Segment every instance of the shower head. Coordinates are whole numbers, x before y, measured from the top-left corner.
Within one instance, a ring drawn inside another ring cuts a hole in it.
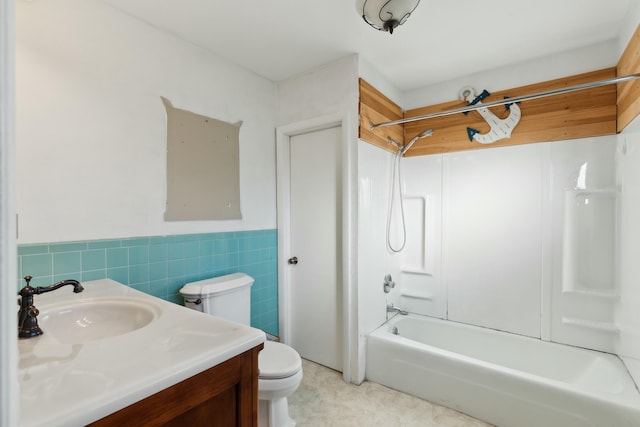
[[[419,139],[433,135],[433,131],[432,129],[428,129],[420,133],[413,138],[403,147],[401,151],[401,155],[404,155],[418,139]]]

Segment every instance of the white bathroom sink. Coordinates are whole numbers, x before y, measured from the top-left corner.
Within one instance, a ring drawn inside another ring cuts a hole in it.
[[[136,402],[145,397],[150,396],[253,348],[266,340],[262,331],[202,313],[152,296],[110,279],[82,282],[85,291],[74,293],[69,289],[35,295],[34,304],[40,311],[38,322],[44,334],[33,338],[17,340],[20,355],[18,372],[21,400],[20,427],[61,427],[87,425]]]
[[[50,334],[63,344],[76,344],[123,335],[139,329],[147,325],[159,316],[159,309],[147,301],[138,301],[127,298],[99,298],[97,299],[80,301],[66,304],[47,306],[38,317],[40,326],[45,334]]]

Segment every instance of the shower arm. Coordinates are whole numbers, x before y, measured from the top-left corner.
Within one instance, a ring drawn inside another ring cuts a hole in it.
[[[410,149],[415,142],[419,139],[431,136],[433,135],[433,131],[432,129],[428,129],[420,133],[410,140],[406,145],[401,148],[401,155],[404,156],[406,152]]]
[[[513,97],[481,104],[471,105],[454,109],[418,116],[379,123],[370,123],[370,130],[374,130],[375,128],[407,123],[422,120],[475,111],[480,109],[509,104],[552,96],[567,93],[594,88],[640,79],[640,73],[593,82],[562,88]]]

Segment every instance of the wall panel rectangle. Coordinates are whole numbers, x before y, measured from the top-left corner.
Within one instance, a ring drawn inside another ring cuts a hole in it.
[[[239,147],[239,133],[242,122],[232,124],[186,110],[175,108],[168,99],[162,98],[167,114],[167,198],[165,216],[165,221],[227,220],[242,219],[240,207]]]

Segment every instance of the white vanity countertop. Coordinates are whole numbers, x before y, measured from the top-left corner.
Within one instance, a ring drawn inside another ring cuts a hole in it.
[[[77,344],[65,344],[46,331],[42,323],[43,335],[33,338],[19,340],[19,378],[21,398],[21,414],[20,425],[24,427],[41,426],[80,426],[90,423],[240,354],[264,342],[265,334],[260,330],[228,321],[158,299],[109,279],[81,283],[86,290],[76,295],[69,285],[52,292],[34,296],[34,304],[40,311],[39,319],[46,313],[47,307],[64,303],[103,298],[126,298],[152,306],[157,317],[143,328],[121,335]]]

